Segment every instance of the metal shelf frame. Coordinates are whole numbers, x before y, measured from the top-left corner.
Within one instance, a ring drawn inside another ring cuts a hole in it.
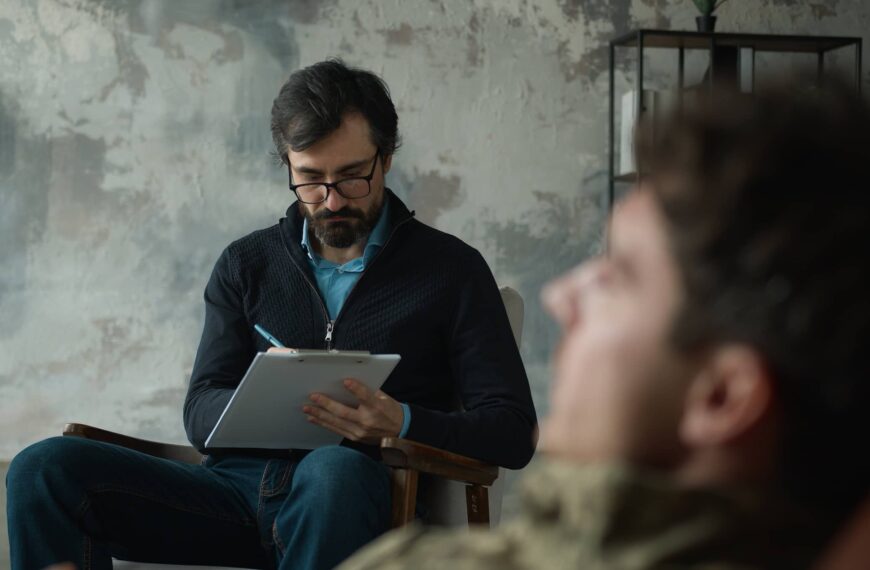
[[[829,52],[851,47],[854,51],[854,77],[857,91],[861,93],[862,47],[862,37],[850,37],[758,34],[678,31],[649,29],[639,29],[612,39],[609,48],[609,146],[608,207],[611,212],[615,201],[615,183],[635,180],[636,176],[616,176],[615,165],[616,124],[615,105],[615,73],[617,48],[635,49],[637,56],[634,85],[637,95],[637,107],[635,116],[639,119],[642,113],[643,101],[644,50],[648,48],[677,49],[678,87],[681,93],[685,85],[685,53],[687,49],[710,51],[710,65],[706,79],[709,90],[713,89],[715,74],[713,54],[718,47],[752,48],[753,59],[756,52],[764,52],[817,54],[817,80],[822,82],[825,71],[825,57]],[[754,84],[755,67],[753,62],[752,71]]]

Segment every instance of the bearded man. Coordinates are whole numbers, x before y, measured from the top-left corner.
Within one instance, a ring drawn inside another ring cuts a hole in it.
[[[378,459],[380,438],[399,436],[509,468],[521,468],[531,459],[536,419],[526,376],[496,284],[482,256],[460,240],[420,223],[384,182],[398,144],[397,115],[385,84],[375,75],[332,59],[295,72],[281,89],[272,107],[272,136],[289,174],[289,187],[298,199],[277,224],[239,239],[223,250],[205,290],[205,323],[183,411],[189,441],[208,456],[202,466],[190,466],[83,439],[58,437],[38,443],[21,452],[11,464],[7,482],[11,557],[14,569],[40,568],[59,561],[74,561],[82,568],[109,568],[112,557],[130,560],[283,569],[330,569],[390,526],[389,470]],[[359,404],[351,408],[317,393],[303,410],[287,409],[287,414],[306,414],[310,421],[344,437],[342,445],[308,450],[205,450],[205,442],[256,354],[272,348],[255,328],[258,324],[287,346],[400,354],[401,361],[379,391],[372,392],[351,379],[345,383]]]

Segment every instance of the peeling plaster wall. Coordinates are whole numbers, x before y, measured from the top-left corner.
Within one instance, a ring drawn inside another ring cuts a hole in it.
[[[285,173],[271,161],[268,116],[272,99],[290,71],[333,55],[380,73],[390,86],[398,108],[405,144],[396,158],[389,182],[425,222],[457,235],[482,251],[500,283],[518,288],[528,303],[523,351],[539,411],[545,412],[549,354],[558,336],[537,302],[541,284],[598,250],[605,216],[607,113],[607,39],[638,26],[691,29],[695,12],[688,0],[309,0],[249,2],[238,0],[1,0],[0,5],[0,443],[0,458],[10,458],[26,444],[58,433],[65,421],[81,421],[138,436],[182,442],[181,405],[202,323],[201,293],[217,255],[232,239],[275,222],[289,202]],[[720,28],[732,31],[858,35],[870,28],[870,6],[862,0],[732,0],[720,10]]]

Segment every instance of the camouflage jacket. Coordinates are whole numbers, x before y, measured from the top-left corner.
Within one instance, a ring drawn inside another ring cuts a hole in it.
[[[542,460],[523,481],[521,515],[495,530],[425,529],[417,524],[389,533],[365,548],[339,567],[343,570],[390,569],[507,570],[547,569],[622,570],[696,568],[720,570],[809,567],[824,541],[818,525],[809,515],[783,501],[754,490],[708,490],[680,488],[664,476],[621,466],[579,467],[571,464]]]

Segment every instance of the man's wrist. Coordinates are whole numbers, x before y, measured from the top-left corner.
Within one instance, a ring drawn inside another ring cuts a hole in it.
[[[402,408],[403,416],[403,420],[401,428],[398,434],[398,438],[404,438],[408,431],[410,425],[411,417],[411,411],[409,405],[405,403],[399,403]]]

